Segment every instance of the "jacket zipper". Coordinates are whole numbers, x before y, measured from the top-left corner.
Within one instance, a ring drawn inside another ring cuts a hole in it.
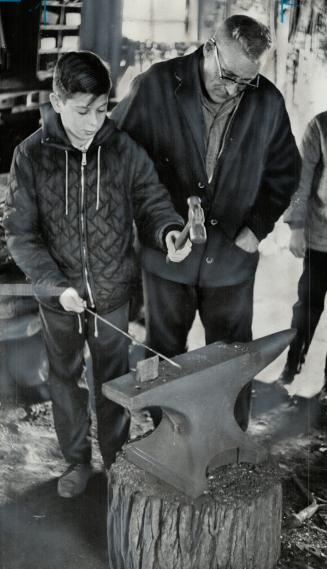
[[[81,171],[81,216],[82,238],[83,264],[84,268],[84,274],[86,283],[87,291],[92,309],[95,305],[90,284],[87,266],[86,240],[85,227],[85,180],[85,174],[84,170],[86,165],[87,165],[86,152],[82,152]]]

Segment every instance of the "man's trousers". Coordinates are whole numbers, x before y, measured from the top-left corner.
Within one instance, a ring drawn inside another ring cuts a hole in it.
[[[240,284],[232,286],[206,288],[182,284],[162,279],[145,271],[143,275],[144,283],[145,309],[147,332],[146,344],[170,358],[187,350],[187,337],[198,309],[205,332],[206,345],[216,341],[222,341],[229,343],[234,341],[247,342],[252,341],[253,294],[254,278]],[[247,429],[251,392],[250,384],[241,391],[235,410],[235,415],[243,429]]]
[[[128,340],[103,322],[88,313],[76,314],[55,311],[40,305],[40,312],[43,335],[49,362],[49,385],[52,402],[55,428],[62,453],[69,464],[85,463],[91,460],[91,443],[89,434],[90,424],[89,392],[80,384],[84,369],[84,345],[87,340],[92,359],[92,363],[99,446],[105,464],[108,468],[127,437],[129,428],[129,417],[127,412],[119,405],[105,398],[101,391],[102,384],[128,371]],[[128,303],[114,311],[100,315],[125,331],[128,331]]]

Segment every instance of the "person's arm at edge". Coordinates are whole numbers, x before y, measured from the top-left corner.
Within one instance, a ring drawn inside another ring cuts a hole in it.
[[[302,157],[302,162],[301,175],[298,189],[292,198],[291,203],[284,216],[284,222],[288,223],[291,233],[289,246],[290,250],[295,257],[300,258],[304,257],[306,248],[305,228],[307,213],[308,203],[312,190],[315,171],[321,157],[321,153],[320,134],[315,117],[309,123],[304,134],[300,149]]]

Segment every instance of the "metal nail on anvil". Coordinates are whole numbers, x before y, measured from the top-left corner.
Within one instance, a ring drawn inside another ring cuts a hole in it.
[[[218,342],[173,358],[183,367],[177,369],[164,362],[159,363],[159,377],[150,381],[136,382],[134,374],[131,373],[111,381],[103,385],[103,392],[105,396],[132,411],[153,406],[160,406],[163,412],[162,420],[154,432],[145,438],[127,445],[126,456],[128,460],[194,498],[202,494],[207,488],[207,471],[211,468],[235,462],[257,463],[266,458],[266,451],[255,444],[248,433],[242,431],[234,417],[234,408],[237,397],[243,387],[271,362],[288,346],[295,334],[295,330],[286,330],[245,344],[239,343],[227,344]]]

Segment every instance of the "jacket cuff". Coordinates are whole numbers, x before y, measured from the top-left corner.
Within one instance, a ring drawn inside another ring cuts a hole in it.
[[[175,223],[175,224],[170,223],[165,225],[159,230],[157,240],[158,238],[158,243],[161,249],[167,252],[167,249],[165,239],[168,233],[173,230],[182,231],[184,227],[182,224]]]
[[[258,215],[254,214],[250,214],[244,221],[243,227],[247,227],[251,230],[258,240],[259,242],[264,239],[267,235],[269,231],[268,229],[267,231],[267,225],[265,221]]]
[[[35,282],[31,279],[27,279],[31,284],[34,290],[35,296],[45,296],[43,297],[52,296],[58,297],[67,289],[73,286],[65,279],[58,279],[44,280],[46,281],[39,280]]]
[[[284,220],[284,222],[288,224],[291,230],[292,229],[303,229],[305,228],[305,224],[303,221],[299,220],[293,220],[289,219],[291,220]]]
[[[283,217],[283,221],[288,224],[291,229],[300,229],[304,228],[306,224],[307,210],[304,204],[298,204],[292,204],[285,212]]]

